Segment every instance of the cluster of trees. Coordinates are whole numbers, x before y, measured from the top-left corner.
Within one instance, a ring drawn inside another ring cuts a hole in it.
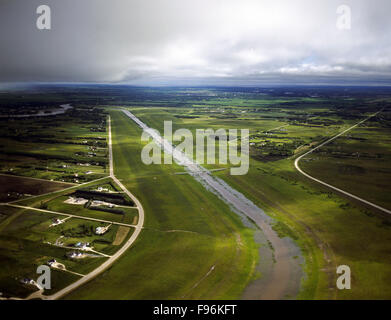
[[[271,141],[263,142],[263,143],[250,146],[250,156],[256,159],[261,160],[277,160],[294,155],[294,151],[301,145],[302,145],[302,141],[298,140],[295,140],[289,143],[280,143]]]
[[[76,227],[64,230],[60,233],[65,237],[72,238],[82,238],[87,236],[89,237],[94,235],[94,230],[92,225],[81,224]]]

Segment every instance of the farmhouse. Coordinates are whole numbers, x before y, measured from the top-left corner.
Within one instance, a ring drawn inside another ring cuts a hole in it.
[[[52,220],[52,224],[48,227],[51,227],[59,225],[65,222],[65,219],[63,220],[57,218],[53,218]]]
[[[56,259],[52,259],[50,260],[46,263],[50,266],[52,266],[57,262]]]
[[[77,248],[82,249],[80,250],[85,250],[89,248],[90,248],[90,243],[77,242],[74,246]]]
[[[88,199],[86,199],[79,197],[75,197],[71,196],[66,200],[63,202],[65,203],[79,205],[83,205],[88,202]]]
[[[74,252],[67,253],[67,256],[70,258],[80,258],[84,255],[80,252],[72,251]]]
[[[98,227],[95,229],[95,233],[98,235],[102,235],[107,232],[110,226],[109,224],[108,226],[104,227]]]
[[[19,281],[23,284],[25,284],[34,285],[35,283],[35,281],[29,278],[24,278]]]

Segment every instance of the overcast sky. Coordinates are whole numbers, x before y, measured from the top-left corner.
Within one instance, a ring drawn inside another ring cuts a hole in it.
[[[0,82],[24,81],[47,82],[115,82],[145,85],[151,84],[196,85],[210,84],[235,85],[322,83],[350,84],[355,83],[391,84],[391,1],[387,0],[284,0],[55,0],[0,0]],[[52,30],[38,30],[36,26],[37,15],[36,8],[43,3],[51,7]],[[350,5],[352,17],[351,30],[340,30],[336,25],[338,16],[337,7],[343,4]]]

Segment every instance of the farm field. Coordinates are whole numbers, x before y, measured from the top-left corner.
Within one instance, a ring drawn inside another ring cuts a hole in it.
[[[77,204],[64,207],[55,203],[63,204],[63,199],[68,199],[67,194],[74,194],[75,190],[119,188],[107,179],[102,183],[92,182],[85,188],[74,186],[69,188],[33,198],[19,201],[13,204],[0,206],[1,217],[0,224],[0,243],[1,259],[4,263],[0,277],[0,286],[3,297],[11,296],[24,297],[38,289],[33,286],[20,284],[21,279],[34,279],[37,266],[48,263],[52,258],[66,267],[66,271],[53,269],[52,275],[55,285],[49,290],[45,290],[45,294],[52,294],[72,283],[83,275],[92,271],[107,259],[108,255],[113,255],[132,234],[134,229],[130,226],[125,228],[127,222],[131,223],[137,221],[137,211],[130,207],[119,214],[110,213],[111,207],[103,211],[91,210]],[[102,235],[95,233],[98,227],[107,227],[107,231]],[[75,258],[69,255],[73,252],[82,252],[84,256]],[[83,208],[78,210],[72,210],[71,206]],[[124,225],[120,226],[115,223],[121,221]],[[83,249],[84,244],[87,249]]]
[[[292,287],[279,299],[389,299],[391,295],[390,279],[391,275],[391,222],[390,217],[308,179],[295,169],[294,162],[296,158],[377,111],[382,111],[374,118],[303,158],[300,163],[304,172],[389,209],[390,133],[389,94],[377,89],[341,91],[335,88],[286,90],[282,89],[200,88],[139,88],[87,86],[74,91],[70,88],[63,89],[74,107],[64,114],[40,119],[29,118],[10,121],[0,140],[1,201],[0,208],[0,258],[5,267],[0,271],[0,292],[6,297],[26,297],[38,288],[19,283],[21,278],[35,278],[35,268],[53,258],[67,270],[52,269],[55,286],[44,294],[53,294],[96,269],[116,253],[132,236],[139,221],[138,208],[119,185],[123,184],[142,204],[145,216],[140,234],[132,245],[106,270],[62,298],[67,299],[258,299],[276,264],[275,250],[265,235],[252,221],[237,214],[221,199],[198,182],[178,164],[144,164],[141,160],[141,151],[148,142],[140,140],[142,130],[121,111],[126,108],[150,127],[164,133],[164,121],[172,121],[173,131],[187,128],[189,137],[194,138],[197,129],[249,129],[249,136],[238,136],[237,143],[248,140],[250,163],[248,174],[236,176],[230,174],[231,164],[210,163],[203,166],[250,200],[272,218],[272,230],[287,244],[290,240],[297,247],[296,264],[290,266],[288,281]],[[349,265],[352,270],[352,289],[344,292],[335,287],[338,265]],[[109,115],[111,120],[113,164],[117,185],[109,171],[107,121]],[[87,243],[92,250],[83,251],[78,246]],[[96,233],[96,229],[108,227],[103,236]],[[80,258],[69,256],[74,251],[83,252]],[[99,96],[99,103],[89,101],[91,95]],[[221,141],[216,139],[216,157]],[[196,156],[196,144],[194,139],[193,150]],[[297,291],[293,290],[295,283],[299,283]]]
[[[130,207],[119,214],[110,213],[111,207],[103,211],[91,210],[76,204],[62,205],[64,199],[68,199],[67,194],[74,194],[75,190],[85,190],[85,188],[74,186],[73,187],[33,198],[19,201],[13,204],[0,206],[1,217],[0,226],[0,244],[1,258],[4,264],[0,278],[0,285],[3,296],[12,296],[25,297],[37,289],[33,286],[24,286],[17,282],[25,278],[34,278],[35,270],[40,264],[46,264],[52,259],[65,266],[67,271],[54,269],[53,281],[57,284],[50,290],[45,290],[45,294],[52,294],[70,284],[83,275],[92,271],[106,260],[108,256],[113,255],[132,234],[133,230],[132,226],[126,227],[127,223],[137,222],[137,211]],[[87,190],[107,187],[118,188],[109,179],[102,183],[92,182],[87,185]],[[102,235],[95,233],[98,227],[107,227],[107,231]],[[84,255],[75,258],[69,255],[73,252],[80,252]],[[116,225],[118,221],[125,225]],[[72,206],[79,209],[72,211]]]
[[[72,184],[62,183],[56,183],[51,181],[41,180],[32,179],[24,177],[8,175],[0,175],[0,201],[10,201],[20,199],[26,196],[37,195],[57,191],[63,189],[67,187],[72,186]]]
[[[380,115],[376,121],[370,121],[346,135],[340,138],[309,155],[302,160],[302,166],[305,171],[318,178],[337,187],[364,198],[369,201],[389,209],[391,208],[391,202],[390,198],[385,190],[390,190],[391,184],[391,168],[390,129],[386,127],[382,126],[383,115],[387,116],[387,112]]]
[[[379,311],[371,304],[391,301],[391,0],[321,1],[298,0],[130,1],[0,0],[0,307],[10,307],[10,314],[21,311],[33,314],[32,308],[15,308],[13,301],[41,300],[40,304],[90,304],[96,300],[99,308],[80,308],[90,317],[118,314],[118,308],[104,308],[106,301],[115,301],[135,319],[260,319],[268,308],[275,318],[282,312],[309,315],[306,303],[319,305],[319,311],[328,318],[350,311],[350,301],[359,301],[359,313]]]
[[[34,125],[38,130],[44,130],[40,119],[31,120],[19,119],[7,127],[21,134],[17,137],[3,137],[2,159],[12,162],[14,170],[8,170],[6,174],[0,174],[2,183],[1,198],[4,203],[0,207],[0,254],[3,267],[0,276],[1,298],[13,297],[24,298],[37,291],[37,285],[26,282],[37,277],[35,272],[38,266],[44,264],[49,265],[53,261],[51,276],[53,283],[50,289],[45,289],[45,295],[52,295],[95,269],[118,251],[121,247],[133,234],[132,224],[136,224],[138,219],[137,210],[133,209],[133,204],[115,183],[106,177],[106,133],[103,121],[104,131],[90,125],[79,127],[78,121],[67,113],[55,118],[57,125],[57,135],[51,135],[50,147],[42,145],[41,135],[31,136],[31,131]],[[83,139],[80,143],[83,147],[96,152],[96,159],[101,156],[100,162],[95,165],[85,158],[79,157],[68,157],[78,143],[74,140]],[[16,145],[24,151],[32,149],[29,161],[19,165],[11,155]],[[42,161],[43,157],[50,158],[43,177],[33,165],[37,161]],[[79,113],[86,124],[95,122],[96,115]],[[65,179],[68,172],[81,179]],[[62,145],[55,142],[61,137],[68,140]],[[32,172],[24,177],[16,175],[26,173],[25,168]],[[86,170],[96,170],[101,172],[89,174]],[[61,170],[57,169],[58,160],[61,159]],[[23,147],[12,139],[23,141]],[[99,228],[103,229],[102,234],[97,233]],[[98,138],[94,132],[100,131]],[[37,156],[40,151],[44,157]],[[101,111],[97,111],[98,119]]]
[[[388,218],[380,216],[360,205],[334,194],[328,190],[310,182],[296,172],[291,162],[283,160],[273,163],[252,166],[246,178],[240,176],[234,177],[222,172],[215,173],[264,208],[280,222],[276,227],[281,230],[282,236],[293,236],[300,244],[306,258],[306,272],[309,280],[303,285],[300,297],[304,298],[329,299],[361,299],[369,296],[374,299],[382,299],[390,297],[391,293],[388,280],[391,274],[390,257],[387,253],[390,249],[390,227]],[[339,291],[334,286],[337,276],[335,272],[336,266],[347,263],[355,273],[352,289],[348,292]]]
[[[68,299],[106,298],[121,299],[152,299],[167,298],[171,299],[226,298],[238,298],[247,284],[256,277],[255,265],[258,258],[258,245],[253,242],[254,228],[244,226],[242,221],[226,205],[210,192],[205,192],[201,185],[187,175],[176,175],[177,170],[183,172],[182,168],[175,166],[154,165],[150,167],[143,164],[138,156],[134,157],[128,156],[134,154],[139,155],[142,147],[140,140],[141,130],[119,111],[111,111],[112,121],[114,161],[115,172],[129,190],[132,190],[143,205],[146,215],[144,230],[132,249],[125,253],[111,269],[105,272],[104,277],[95,279],[66,297]],[[213,272],[203,279],[213,267]]]
[[[78,107],[70,109],[64,114],[53,117],[9,119],[0,118],[1,127],[0,150],[0,173],[53,180],[63,182],[81,183],[103,177],[106,173],[106,147],[105,116],[100,109]]]
[[[213,119],[214,111],[204,110],[202,116],[196,115],[197,109],[193,108],[129,108],[132,112],[145,122],[163,132],[162,118],[173,121],[173,128],[186,128],[194,133],[196,128],[250,128],[250,141],[256,145],[251,150],[252,159],[249,173],[244,176],[230,176],[227,170],[214,173],[247,196],[278,221],[275,227],[280,233],[282,237],[289,236],[297,240],[303,250],[306,260],[305,268],[308,278],[303,284],[300,298],[332,299],[360,299],[368,295],[376,299],[388,298],[391,294],[387,279],[391,276],[391,257],[383,252],[389,252],[390,228],[390,220],[376,211],[352,200],[341,197],[301,176],[293,167],[293,159],[319,143],[358,122],[360,117],[356,114],[353,121],[352,116],[340,111],[340,116],[336,116],[332,111],[314,107],[307,109],[308,114],[320,114],[309,121],[305,118],[302,122],[295,120],[274,121],[256,120],[250,115],[250,122],[243,114],[237,106],[236,119],[217,120]],[[367,195],[369,200],[378,199],[379,203],[385,205],[389,203],[386,191],[389,187],[387,174],[390,170],[388,158],[389,136],[387,127],[389,118],[386,112],[378,117],[352,131],[346,137],[341,137],[332,144],[307,157],[312,161],[303,161],[303,168],[316,177],[323,177],[329,182],[340,181],[336,185],[350,191],[362,189],[361,196]],[[349,149],[345,150],[344,140],[353,143],[362,145],[362,159],[352,161],[359,161],[368,173],[354,176],[346,172],[348,179],[344,179],[334,164],[336,160],[343,166],[349,167],[349,160],[338,158],[325,165],[326,161],[320,161],[323,149],[325,154],[332,153],[331,147],[343,154],[354,153]],[[337,276],[334,269],[345,262],[356,270],[356,288],[348,293],[338,291],[334,286]],[[293,118],[296,110],[299,115],[303,111],[293,107],[286,110],[278,110],[273,115],[277,117],[284,117],[288,111]],[[362,119],[375,110],[376,102],[372,110],[370,102],[365,110],[360,111]],[[261,148],[260,144],[266,141],[272,148]],[[211,169],[228,166],[204,165]],[[374,243],[383,243],[370,245],[367,239],[373,239]],[[192,116],[177,116],[182,113],[193,114]],[[381,128],[373,128],[379,121]],[[264,154],[258,154],[258,145]],[[363,256],[362,247],[368,248]],[[361,237],[365,228],[366,238]],[[207,109],[213,110],[213,103]],[[293,145],[292,140],[300,142]],[[349,189],[349,181],[353,188]],[[365,134],[365,141],[361,138]]]

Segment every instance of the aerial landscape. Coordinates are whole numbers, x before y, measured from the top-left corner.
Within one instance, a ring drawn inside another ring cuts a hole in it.
[[[101,25],[100,15],[104,12],[104,1],[67,2],[49,1],[38,11],[41,1],[0,1],[0,39],[4,46],[0,60],[0,303],[9,300],[391,300],[391,76],[391,40],[378,34],[379,29],[391,31],[387,13],[389,2],[378,0],[370,15],[367,1],[358,1],[341,8],[337,0],[311,7],[312,16],[306,19],[308,1],[292,1],[285,10],[286,1],[245,1],[240,5],[234,1],[206,3],[157,2],[155,11],[149,1],[115,1],[107,13],[108,24]],[[352,28],[342,28],[350,19],[338,20],[351,5]],[[270,34],[272,27],[283,37],[287,42],[281,47]],[[244,22],[237,29],[230,28],[225,19]],[[292,36],[306,29],[307,43]],[[289,27],[276,13],[280,9],[284,18],[292,14]],[[320,19],[325,23],[310,32],[310,26]],[[167,21],[161,29],[142,27]],[[172,14],[173,7],[184,13],[182,18]],[[3,24],[14,28],[13,36],[6,32]],[[75,23],[66,24],[71,9]],[[140,22],[140,35],[130,32]],[[126,16],[125,9],[134,9],[131,19]],[[221,12],[216,21],[210,11]],[[146,22],[142,18],[147,11],[151,13]],[[316,40],[312,32],[328,43]],[[276,14],[267,21],[268,11]],[[365,41],[359,37],[365,32]]]

